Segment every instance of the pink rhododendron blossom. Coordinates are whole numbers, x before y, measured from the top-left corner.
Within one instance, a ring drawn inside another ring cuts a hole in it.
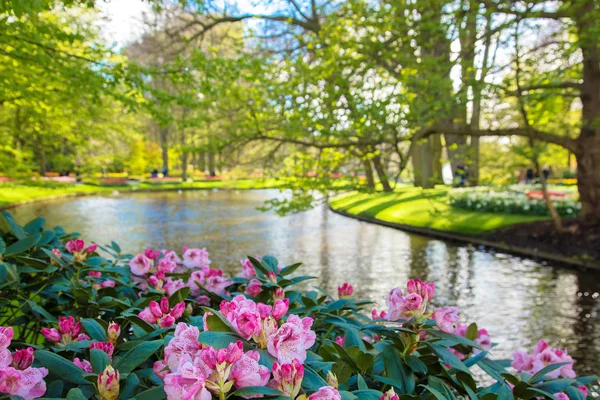
[[[248,340],[254,335],[259,335],[261,330],[261,317],[256,303],[242,295],[238,295],[233,298],[231,302],[223,301],[220,305],[220,311],[231,324],[234,328],[244,339]]]
[[[339,286],[338,289],[338,295],[340,299],[349,298],[351,297],[354,291],[354,289],[352,285],[347,282],[346,282]]]
[[[346,338],[345,336],[338,336],[335,338],[335,342],[342,347],[344,347]]]
[[[173,280],[171,277],[165,279],[165,284],[164,282],[163,288],[168,296],[170,296],[179,290],[187,286],[182,279]]]
[[[378,312],[377,309],[373,308],[371,312],[371,317],[374,321],[382,319],[385,319],[387,316],[387,312],[385,311]]]
[[[93,243],[90,245],[85,249],[86,253],[90,254],[96,251],[98,247],[98,245]]]
[[[120,391],[119,376],[119,372],[110,365],[108,365],[101,374],[98,375],[97,380],[97,386],[99,395],[101,400],[117,400]]]
[[[166,375],[170,373],[170,370],[167,364],[164,360],[158,360],[160,361],[156,361],[153,365],[153,371],[162,381]]]
[[[380,398],[380,400],[399,400],[399,397],[395,392],[393,388],[390,389],[390,390],[383,394]]]
[[[286,321],[277,331],[268,338],[267,347],[269,353],[276,358],[280,364],[291,363],[295,358],[303,364],[307,355],[306,350],[310,348],[315,343],[316,337],[315,332],[310,329],[314,319],[307,317],[301,319],[298,315],[291,314]]]
[[[176,320],[182,316],[185,309],[185,303],[181,302],[177,304],[170,310],[168,300],[166,297],[161,299],[160,304],[155,301],[151,301],[148,307],[141,311],[138,315],[139,317],[150,324],[157,324],[162,328],[167,328],[173,325]]]
[[[264,386],[268,383],[271,373],[268,368],[259,364],[260,354],[256,351],[248,351],[234,364],[231,370],[230,378],[234,380],[235,387],[239,389],[241,388],[255,386]]]
[[[210,306],[211,302],[210,297],[206,295],[199,295],[201,296],[197,296],[194,300],[198,305],[203,306]]]
[[[58,321],[59,329],[53,328],[42,328],[41,333],[47,340],[64,345],[77,341],[89,340],[89,338],[86,334],[82,333],[82,325],[80,322],[76,322],[72,316],[65,317],[61,316]]]
[[[562,363],[568,363],[560,368],[552,371],[547,374],[549,377],[554,378],[562,377],[567,378],[575,378],[576,374],[573,370],[573,359],[568,355],[566,350],[550,348],[544,340],[540,340],[536,346],[532,355],[517,350],[513,355],[513,359],[511,366],[519,372],[524,372],[532,375],[538,372],[544,368],[550,365]]]
[[[285,316],[289,309],[289,299],[285,298],[287,299],[279,299],[275,301],[273,307],[272,312],[272,316],[276,319],[280,319],[284,316]]]
[[[277,276],[275,272],[271,271],[270,270],[267,274],[267,279],[271,281],[273,283],[277,283]]]
[[[249,280],[256,276],[256,273],[254,268],[250,260],[246,259],[244,260],[240,260],[240,262],[242,266],[242,270],[240,274],[238,276]]]
[[[18,370],[24,370],[28,368],[32,365],[34,358],[34,349],[30,347],[16,351],[12,356],[12,361],[11,366]]]
[[[587,387],[582,385],[583,386],[578,386],[578,390],[582,393],[583,396],[587,398],[589,393]]]
[[[90,271],[89,273],[88,271],[88,276],[91,277],[96,278],[100,278],[102,275],[103,274],[99,271]]]
[[[71,239],[73,240],[69,240],[65,246],[65,248],[68,252],[72,254],[83,251],[85,244],[84,240],[80,239]]]
[[[108,342],[95,342],[90,345],[90,351],[94,349],[96,349],[105,352],[111,359],[114,351],[114,346],[112,343]]]
[[[62,337],[59,331],[55,328],[42,328],[41,331],[42,335],[49,341],[57,343],[61,341]]]
[[[91,363],[87,360],[81,360],[78,358],[74,358],[73,363],[84,371],[88,373],[92,373],[93,371],[93,369]]]
[[[459,317],[458,316],[459,310],[455,307],[446,307],[434,311],[432,316],[435,321],[437,326],[441,331],[449,333],[453,333],[455,331],[457,322]]]
[[[201,249],[197,248],[187,249],[189,248],[184,248],[183,259],[183,263],[187,268],[192,269],[200,268],[209,266],[211,262],[209,258],[209,255],[205,248]]]
[[[554,396],[556,399],[561,400],[570,400],[570,398],[565,393],[559,392],[561,393],[555,393]]]
[[[304,366],[295,358],[292,363],[284,364],[274,363],[272,369],[273,375],[273,379],[269,382],[267,386],[281,391],[283,394],[292,398],[296,398],[296,397],[300,391],[304,373]]]
[[[0,327],[0,349],[4,349],[8,348],[14,336],[14,331],[12,327]]]
[[[474,341],[477,344],[484,350],[489,350],[492,346],[491,338],[487,330],[482,328],[483,329],[478,329],[477,336]],[[468,325],[458,323],[453,333],[459,336],[465,337],[468,329]],[[449,350],[461,360],[465,360],[466,355],[460,352],[453,348]],[[474,354],[478,354],[482,351],[474,347],[473,352]]]
[[[258,296],[262,291],[261,285],[262,287],[262,285],[260,281],[256,279],[252,279],[246,288],[246,293],[251,296],[254,297]]]
[[[278,287],[274,290],[273,294],[273,298],[275,301],[278,300],[283,300],[285,297],[285,292],[283,288]]]
[[[164,376],[164,389],[168,400],[211,400],[212,396],[205,386],[206,382],[206,378],[201,369],[195,366],[191,361],[184,362],[176,373],[169,373]]]
[[[201,348],[201,344],[198,339],[200,333],[198,328],[194,326],[189,326],[184,323],[179,323],[176,327],[173,337],[165,348],[164,353],[165,357],[165,361],[172,371],[176,371],[181,361],[185,355],[194,356]]]
[[[108,279],[99,284],[101,289],[107,288],[111,288],[115,287],[115,281]]]
[[[326,386],[321,388],[316,392],[312,394],[308,397],[308,400],[342,400],[341,396],[338,391],[338,390],[330,386]]]
[[[129,263],[129,266],[133,274],[140,276],[146,275],[150,270],[152,266],[153,261],[147,257],[143,254],[138,254],[134,257],[133,257]]]
[[[159,257],[161,253],[161,252],[157,250],[153,250],[152,248],[147,248],[144,252],[144,256],[151,260],[157,260]]]
[[[46,391],[46,385],[43,378],[48,374],[48,370],[45,368],[34,368],[30,367],[22,371],[9,367],[0,371],[0,393],[5,393],[10,395],[19,396],[27,400],[31,400],[43,396]]]
[[[426,283],[418,279],[412,279],[407,282],[407,292],[410,294],[416,294],[420,296],[424,301],[428,301],[432,299],[434,295],[435,291],[435,283]]]
[[[157,262],[156,267],[158,272],[165,273],[171,273],[175,272],[177,265],[178,264],[166,258],[162,258]]]

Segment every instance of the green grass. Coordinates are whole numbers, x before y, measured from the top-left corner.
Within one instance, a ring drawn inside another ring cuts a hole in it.
[[[542,216],[515,215],[495,213],[476,212],[454,208],[448,205],[446,199],[449,188],[441,187],[425,190],[409,186],[402,186],[393,193],[359,193],[355,192],[334,198],[330,203],[334,209],[357,215],[372,217],[380,220],[424,228],[428,228],[465,234],[476,234],[519,223],[531,222],[549,219]]]
[[[192,183],[160,182],[144,182],[133,185],[102,185],[86,183],[82,184],[64,184],[53,182],[18,182],[0,183],[0,207],[18,203],[40,199],[57,197],[80,194],[96,194],[111,193],[116,190],[120,192],[149,191],[206,189],[218,188],[223,189],[251,189],[274,188],[281,186],[283,181],[275,179],[241,179],[239,180],[197,181]]]

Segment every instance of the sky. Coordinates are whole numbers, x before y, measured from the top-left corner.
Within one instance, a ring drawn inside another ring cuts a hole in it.
[[[100,23],[102,34],[110,43],[115,43],[118,47],[122,47],[126,44],[138,40],[143,31],[142,17],[143,13],[149,11],[150,7],[148,3],[141,0],[104,0],[97,3],[103,17],[104,21]]]

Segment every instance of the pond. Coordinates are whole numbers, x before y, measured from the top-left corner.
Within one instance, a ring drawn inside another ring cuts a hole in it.
[[[576,360],[575,369],[581,374],[600,372],[597,367],[600,356],[599,303],[600,273],[559,267],[522,258],[443,241],[357,221],[333,213],[324,206],[306,212],[284,217],[258,211],[264,200],[278,195],[278,191],[210,191],[147,193],[101,197],[76,198],[26,205],[10,210],[22,224],[36,216],[44,216],[50,225],[61,225],[68,231],[80,231],[84,238],[103,244],[115,240],[125,251],[136,252],[148,247],[179,249],[183,247],[207,247],[215,267],[237,273],[240,259],[247,255],[273,254],[284,264],[304,262],[302,273],[318,277],[314,283],[334,292],[339,284],[347,281],[355,285],[357,296],[374,300],[383,308],[385,294],[395,286],[403,285],[412,276],[437,283],[435,305],[457,305],[461,310],[462,322],[478,322],[479,326],[487,328],[497,346],[492,353],[492,358],[509,358],[515,348],[530,351],[539,338],[547,338],[553,346],[566,347]]]

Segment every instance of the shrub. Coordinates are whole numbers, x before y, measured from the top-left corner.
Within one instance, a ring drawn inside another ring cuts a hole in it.
[[[551,348],[542,340],[531,353],[516,352],[512,363],[488,358],[493,345],[488,332],[474,324],[459,324],[459,310],[453,307],[431,310],[430,301],[435,295],[435,285],[411,279],[404,290],[395,287],[386,298],[387,311],[367,310],[371,303],[354,298],[352,284],[342,284],[335,295],[320,289],[299,292],[294,286],[313,278],[296,274],[301,264],[281,266],[273,256],[244,258],[240,274],[228,278],[222,270],[213,268],[205,249],[183,249],[182,253],[149,249],[135,256],[123,254],[116,242],[106,246],[87,243],[75,234],[67,234],[60,228],[46,229],[42,217],[20,227],[8,213],[0,213],[0,291],[0,391],[14,398],[121,399],[234,399],[264,397],[275,399],[533,399],[591,399],[596,377],[575,377],[572,360],[565,350]],[[477,365],[488,377],[480,379],[471,370]]]
[[[457,208],[480,212],[489,212],[511,214],[534,215],[549,216],[549,212],[541,191],[529,188],[523,192],[510,190],[497,191],[467,188],[468,189],[454,189],[449,192],[448,200],[450,205]],[[559,214],[564,217],[574,217],[578,215],[581,205],[570,196],[562,193],[554,196],[551,191],[550,196],[554,206]]]

